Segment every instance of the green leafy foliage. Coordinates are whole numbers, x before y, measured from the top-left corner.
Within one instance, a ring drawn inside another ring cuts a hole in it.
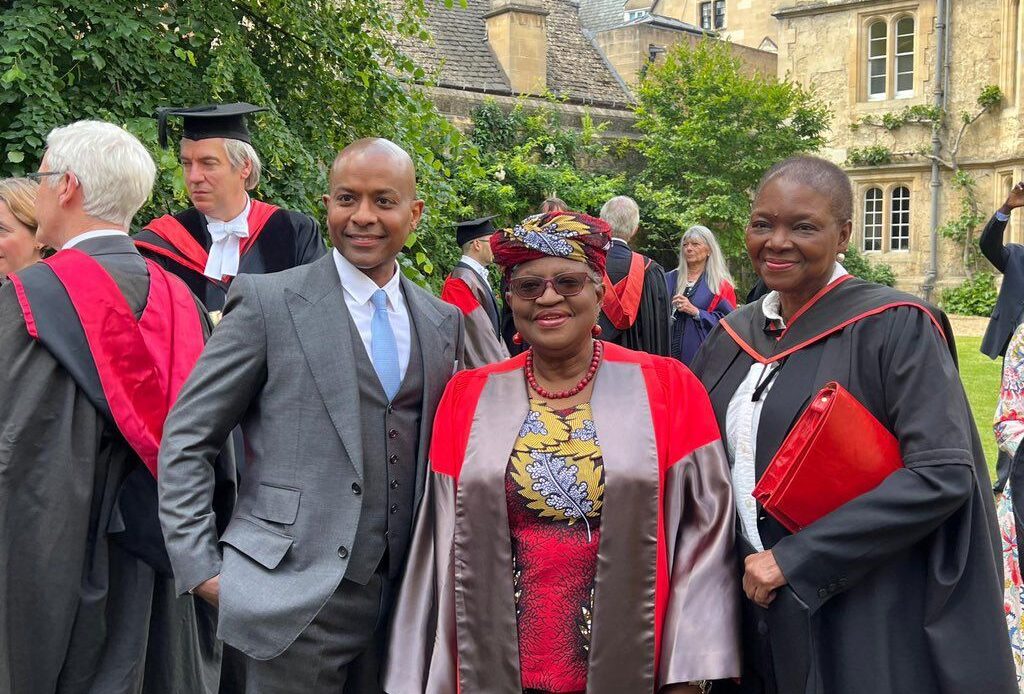
[[[891,163],[894,154],[887,147],[879,145],[874,145],[860,148],[856,147],[852,147],[847,150],[847,157],[846,164],[849,166],[879,166]]]
[[[896,277],[894,270],[887,264],[880,262],[872,261],[855,247],[851,246],[845,251],[845,258],[842,263],[843,267],[851,274],[862,279],[891,287],[895,285]]]
[[[944,290],[941,295],[940,305],[947,313],[960,315],[989,316],[995,305],[998,295],[995,283],[995,276],[990,272],[980,272],[957,287]]]
[[[705,40],[692,47],[684,43],[670,49],[662,62],[650,66],[637,89],[637,128],[644,134],[637,146],[647,165],[637,177],[634,190],[641,207],[647,232],[646,245],[657,257],[674,257],[681,231],[691,224],[703,224],[716,231],[727,255],[738,258],[743,252],[743,231],[749,216],[751,191],[768,167],[793,154],[816,151],[822,146],[831,113],[813,97],[812,93],[792,81],[745,73],[727,42]]]
[[[991,109],[999,106],[1002,102],[1004,95],[1001,89],[998,85],[986,85],[981,91],[977,100],[978,105],[984,109]]]
[[[260,198],[324,218],[320,197],[326,190],[326,171],[336,151],[355,138],[372,135],[390,137],[410,151],[416,164],[427,212],[403,265],[418,280],[436,282],[432,258],[450,255],[450,222],[464,209],[458,193],[458,179],[479,171],[474,149],[406,79],[424,76],[395,46],[394,35],[422,35],[423,0],[405,0],[395,16],[384,0],[203,0],[138,0],[129,4],[97,0],[13,0],[0,15],[0,176],[19,175],[38,166],[47,132],[53,127],[86,117],[122,123],[143,140],[158,162],[159,176],[153,200],[138,214],[137,223],[188,204],[174,152],[158,151],[153,111],[159,106],[242,100],[266,106],[271,110],[254,118],[254,144],[264,161],[266,175],[257,192]]]
[[[543,199],[553,194],[564,200],[571,209],[597,214],[601,206],[611,197],[628,192],[625,175],[606,170],[610,143],[601,136],[605,124],[596,124],[585,114],[578,127],[565,123],[563,115],[552,102],[538,107],[519,102],[508,112],[492,100],[488,100],[473,111],[470,138],[478,148],[483,175],[478,177],[463,177],[465,197],[474,214],[496,214],[496,223],[511,224],[537,211]]]

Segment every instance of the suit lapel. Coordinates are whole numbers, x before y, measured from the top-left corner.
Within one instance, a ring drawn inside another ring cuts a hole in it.
[[[441,313],[432,303],[426,293],[403,275],[401,285],[409,309],[410,319],[415,326],[421,354],[423,373],[422,414],[419,436],[417,461],[418,469],[421,473],[425,470],[429,441],[433,426],[434,412],[448,379],[454,368],[454,325],[450,316]],[[417,474],[415,497],[417,504],[422,494],[426,474]]]
[[[360,401],[352,342],[352,325],[333,257],[330,253],[308,266],[295,290],[286,290],[286,300],[299,341],[319,394],[351,461],[359,476],[363,478],[363,457],[361,432]]]

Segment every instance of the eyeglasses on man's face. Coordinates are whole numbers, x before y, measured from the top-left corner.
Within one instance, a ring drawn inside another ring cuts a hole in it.
[[[47,171],[40,171],[38,172],[32,172],[25,174],[25,177],[37,182],[41,181],[44,177],[53,176],[61,176],[67,172]]]
[[[587,272],[562,273],[550,278],[546,278],[535,276],[523,276],[515,278],[509,281],[509,288],[517,297],[526,300],[533,300],[542,296],[546,291],[548,286],[552,287],[556,293],[564,297],[576,296],[582,292],[587,282],[592,280]]]

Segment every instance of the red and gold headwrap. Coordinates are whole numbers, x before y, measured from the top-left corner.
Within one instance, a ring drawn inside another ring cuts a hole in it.
[[[554,211],[528,217],[514,227],[501,230],[490,236],[490,242],[495,261],[506,273],[519,264],[548,256],[564,258],[584,262],[600,274],[604,274],[607,252],[610,242],[610,226],[604,221],[579,212],[567,211]]]

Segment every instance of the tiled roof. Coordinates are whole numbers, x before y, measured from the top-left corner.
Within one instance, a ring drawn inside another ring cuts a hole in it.
[[[426,27],[433,37],[432,43],[403,38],[399,45],[415,62],[429,72],[440,66],[439,86],[508,94],[512,93],[509,81],[487,41],[485,14],[492,8],[489,0],[467,0],[465,9],[457,2],[450,8],[445,7],[443,0],[426,0],[428,12]],[[546,0],[547,58],[547,88],[555,94],[579,102],[626,105],[630,99],[629,93],[582,28],[577,12],[579,8],[574,0]]]
[[[576,3],[569,0],[549,0],[546,4],[550,12],[547,18],[548,56],[547,74],[548,88],[557,94],[584,101],[595,101],[625,105],[629,100],[628,92],[581,26]]]
[[[595,33],[616,27],[624,23],[624,0],[579,0],[579,19],[583,27],[589,31]]]
[[[464,8],[460,8],[457,1],[448,9],[442,0],[426,0],[428,14],[425,23],[433,41],[425,42],[414,39],[404,39],[399,42],[404,52],[429,73],[441,66],[439,80],[442,86],[448,86],[506,93],[511,93],[510,83],[488,43],[484,15],[489,9],[489,1],[469,0]]]

